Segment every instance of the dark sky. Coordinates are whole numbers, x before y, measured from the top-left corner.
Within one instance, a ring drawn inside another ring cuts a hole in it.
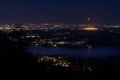
[[[0,23],[14,23],[18,22],[29,23],[85,23],[87,22],[87,18],[90,17],[92,21],[90,22],[101,24],[120,24],[120,0],[0,0]]]

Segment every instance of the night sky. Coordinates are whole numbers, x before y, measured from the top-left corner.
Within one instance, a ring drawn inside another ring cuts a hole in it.
[[[120,24],[120,0],[0,0],[0,23],[14,23],[18,22],[29,23],[66,23],[71,24],[76,23],[80,24],[81,23],[85,23],[87,22],[87,18],[90,17],[92,23],[101,24]]]

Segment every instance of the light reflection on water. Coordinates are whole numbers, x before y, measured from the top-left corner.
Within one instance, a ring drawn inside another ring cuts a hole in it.
[[[75,48],[54,48],[42,47],[40,46],[36,47],[32,45],[28,47],[27,52],[31,53],[33,55],[37,55],[50,56],[54,55],[67,56],[75,56],[73,57],[81,56],[85,57],[92,56],[97,57],[104,56],[102,57],[107,56],[116,56],[114,55],[119,54],[120,56],[120,51],[118,47],[102,47],[89,49],[85,48],[81,49]]]

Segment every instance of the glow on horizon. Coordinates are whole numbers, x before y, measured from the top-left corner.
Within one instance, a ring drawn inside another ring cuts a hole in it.
[[[98,28],[92,27],[85,27],[87,28],[82,28],[82,30],[90,31],[94,31],[98,30]]]

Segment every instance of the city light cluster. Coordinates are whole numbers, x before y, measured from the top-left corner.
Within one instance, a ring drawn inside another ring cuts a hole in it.
[[[93,27],[85,27],[87,28],[82,28],[82,30],[91,31],[95,31],[100,29]]]
[[[59,67],[66,67],[66,68],[70,66],[72,64],[70,62],[65,60],[60,57],[57,58],[55,57],[43,56],[45,57],[40,57],[38,58],[38,62],[52,62],[54,66]]]

